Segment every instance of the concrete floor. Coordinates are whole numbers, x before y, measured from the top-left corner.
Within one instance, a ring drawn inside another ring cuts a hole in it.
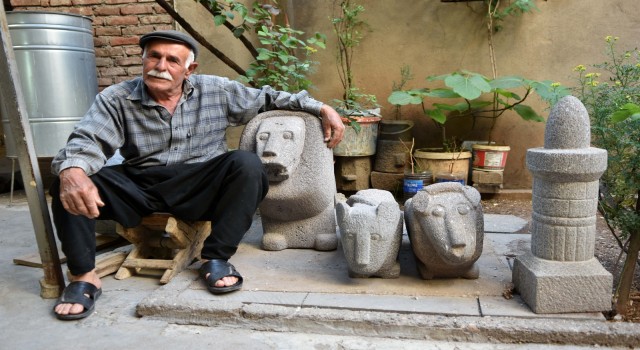
[[[404,244],[401,252],[402,276],[396,280],[348,278],[340,251],[287,250],[280,252],[266,252],[259,249],[260,224],[258,219],[232,261],[245,277],[245,285],[242,291],[220,297],[209,294],[193,269],[184,271],[165,286],[160,286],[156,276],[138,276],[116,281],[111,275],[103,279],[103,294],[93,315],[81,321],[61,322],[53,316],[51,309],[55,301],[40,298],[39,280],[43,277],[41,269],[13,264],[13,259],[38,251],[26,200],[19,192],[10,205],[8,194],[0,195],[0,326],[0,349],[66,349],[71,345],[75,348],[109,349],[120,348],[159,349],[210,346],[244,349],[551,349],[626,348],[640,345],[640,325],[608,322],[599,314],[535,315],[517,296],[508,300],[501,296],[510,279],[510,262],[504,254],[518,253],[527,247],[528,235],[488,233],[481,262],[481,277],[477,280],[455,280],[423,281],[417,277],[409,248]]]

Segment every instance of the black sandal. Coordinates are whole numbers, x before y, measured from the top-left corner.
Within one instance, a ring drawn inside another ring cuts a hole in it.
[[[242,287],[243,279],[239,272],[235,268],[234,266],[227,261],[220,259],[212,259],[202,264],[202,265],[199,269],[199,274],[205,281],[208,290],[214,294],[222,294],[238,290]],[[230,286],[218,287],[215,286],[215,282],[226,276],[233,276],[238,278],[238,281],[234,284]],[[207,273],[210,276],[206,277]]]
[[[90,283],[82,281],[75,281],[66,286],[60,298],[53,308],[57,318],[61,320],[76,320],[84,318],[90,315],[95,310],[95,303],[102,293],[102,289]],[[76,314],[67,314],[65,315],[56,313],[54,308],[61,304],[81,304],[84,308],[84,312]]]

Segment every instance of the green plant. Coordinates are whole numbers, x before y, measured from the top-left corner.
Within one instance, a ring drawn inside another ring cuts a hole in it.
[[[590,66],[595,70],[589,73],[586,66],[578,65],[574,70],[578,75],[578,85],[574,90],[577,97],[583,102],[589,113],[591,121],[592,141],[594,146],[606,149],[608,153],[608,166],[600,181],[599,209],[610,227],[612,232],[627,255],[614,298],[617,312],[626,317],[630,292],[640,247],[640,83],[640,53],[637,49],[619,52],[616,48],[617,37],[606,36],[606,61]]]
[[[518,0],[503,2],[500,0],[483,0],[485,13],[486,13],[486,24],[490,62],[491,62],[492,76],[494,79],[498,77],[497,65],[494,44],[494,34],[503,29],[502,23],[507,17],[512,16],[516,17],[526,13],[528,13],[538,9],[535,4],[534,0]]]
[[[392,91],[401,91],[406,85],[410,81],[414,79],[411,69],[410,65],[403,65],[400,69],[400,81],[398,82],[394,81],[392,85]],[[395,109],[395,119],[401,119],[401,106],[396,104]]]
[[[361,5],[352,0],[334,0],[333,6],[334,14],[331,20],[337,39],[337,63],[339,75],[343,88],[342,99],[335,99],[334,104],[338,112],[349,119],[354,127],[359,128],[351,116],[366,115],[370,115],[369,110],[378,107],[376,96],[362,93],[359,88],[355,86],[353,71],[353,62],[355,54],[355,48],[358,47],[365,35],[365,32],[369,30],[368,24],[360,18],[361,13],[366,9]]]
[[[514,111],[524,120],[541,122],[545,119],[528,105],[523,103],[534,91],[544,101],[552,105],[560,98],[568,94],[568,90],[557,83],[549,81],[535,81],[516,76],[508,76],[491,79],[478,73],[466,71],[457,71],[452,73],[438,76],[431,76],[426,79],[430,82],[443,82],[439,86],[416,89],[395,91],[389,96],[388,101],[392,104],[400,106],[411,104],[420,105],[425,115],[435,122],[436,126],[441,130],[442,143],[445,147],[455,141],[447,137],[445,125],[450,118],[470,117],[474,126],[477,118],[487,118],[492,120],[488,141],[492,141],[492,132],[495,124],[495,120],[508,111]],[[424,101],[428,98],[434,98],[440,101],[455,100],[454,102],[433,102],[429,108]]]
[[[244,69],[211,44],[199,33],[164,0],[155,0],[159,5],[190,34],[207,49],[228,66],[239,74],[241,80],[253,86],[270,85],[277,89],[287,91],[297,91],[310,88],[312,84],[307,76],[311,73],[316,62],[310,60],[309,56],[316,52],[318,48],[325,48],[326,37],[322,34],[316,33],[307,39],[301,39],[304,32],[290,28],[286,14],[280,11],[275,0],[253,2],[250,9],[242,1],[228,0],[195,0],[210,12],[215,26],[223,26],[230,30],[249,52],[254,59],[248,69]],[[261,46],[256,47],[245,35],[248,31],[253,31],[257,36]],[[282,24],[277,24],[279,17]],[[232,24],[235,19],[239,24]],[[304,58],[298,57],[303,54]]]
[[[231,0],[205,2],[214,14],[214,22],[216,26],[224,25],[238,16],[242,22],[231,29],[236,38],[240,38],[247,31],[252,30],[256,33],[261,46],[254,49],[258,53],[241,80],[257,86],[266,85],[285,91],[297,91],[309,88],[312,84],[307,75],[312,72],[312,68],[317,63],[306,58],[316,52],[318,48],[325,48],[326,37],[322,34],[316,33],[305,40],[301,39],[304,32],[293,29],[289,26],[287,17],[277,6],[277,2],[272,0],[272,4],[262,4],[256,1],[251,5],[251,12],[242,2]],[[283,25],[276,23],[276,17],[282,15],[284,24]],[[301,52],[304,59],[297,56]]]

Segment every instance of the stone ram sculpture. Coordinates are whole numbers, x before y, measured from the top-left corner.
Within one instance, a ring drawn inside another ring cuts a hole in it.
[[[398,278],[400,273],[400,265],[397,261],[399,249],[402,241],[403,219],[399,206],[390,192],[376,189],[360,190],[345,202],[337,202],[336,211],[343,250],[348,264],[350,277],[362,278],[367,277]]]

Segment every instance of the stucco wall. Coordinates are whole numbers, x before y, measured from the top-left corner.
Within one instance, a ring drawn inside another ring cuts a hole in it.
[[[393,81],[399,81],[400,67],[405,64],[410,65],[415,77],[408,87],[422,87],[426,76],[446,73],[458,69],[466,69],[490,75],[490,66],[484,17],[480,11],[481,3],[475,2],[444,3],[437,0],[390,1],[386,0],[360,0],[366,9],[362,16],[371,26],[371,30],[357,51],[355,75],[358,86],[365,92],[375,94],[378,98],[385,118],[394,118],[394,109],[386,100],[391,91]],[[640,0],[538,0],[537,5],[540,11],[505,20],[503,30],[494,36],[499,75],[520,75],[533,79],[547,79],[572,86],[574,77],[572,70],[576,65],[595,63],[604,60],[604,37],[608,35],[620,36],[619,48],[640,48]],[[314,58],[320,62],[318,72],[312,77],[317,88],[311,92],[318,99],[328,101],[341,96],[341,89],[335,64],[335,40],[330,21],[332,0],[291,0],[284,3],[294,27],[309,33],[317,31],[325,33],[329,40],[327,49],[319,52]],[[516,115],[505,115],[498,120],[494,139],[512,146],[508,164],[505,170],[505,188],[530,188],[532,179],[525,165],[526,149],[543,145],[544,123],[524,122]],[[419,146],[436,145],[439,141],[438,134],[430,121],[416,108],[403,108],[403,118],[416,120],[414,135]],[[212,42],[236,59],[249,59],[237,43],[229,42],[230,33],[210,31]],[[235,73],[223,67],[221,62],[207,54],[201,56],[199,71],[236,77]],[[185,15],[198,12],[198,22],[207,20],[192,2],[178,1],[180,11]],[[546,117],[549,112],[534,98],[534,107]],[[486,128],[481,125],[475,129],[475,138],[483,138]]]
[[[485,26],[480,2],[443,3],[438,0],[360,0],[366,9],[362,16],[372,28],[357,51],[355,73],[357,84],[364,92],[377,95],[385,118],[394,118],[394,109],[386,100],[391,91],[393,81],[399,80],[400,67],[405,64],[411,66],[415,78],[407,87],[422,87],[426,77],[464,68],[490,75],[490,69]],[[494,36],[499,75],[520,75],[533,79],[547,79],[573,85],[573,67],[579,64],[597,63],[604,60],[604,36],[611,35],[620,37],[619,48],[640,47],[640,0],[537,0],[538,12],[506,20],[503,31]],[[148,30],[173,26],[158,5],[149,0],[11,0],[16,10],[33,10],[66,11],[93,16],[96,27],[95,41],[98,55],[100,84],[103,88],[109,82],[121,81],[139,73],[137,37]],[[335,40],[330,21],[333,0],[280,0],[295,28],[310,33],[318,31],[326,34],[329,40],[327,49],[314,56],[320,64],[313,79],[317,87],[311,91],[316,98],[328,102],[342,95],[335,63]],[[511,146],[505,177],[505,188],[531,188],[531,177],[525,166],[526,149],[543,145],[544,124],[521,121],[517,115],[505,115],[498,121],[494,139]],[[214,27],[210,14],[199,4],[191,0],[175,0],[175,9],[214,45],[245,68],[251,57],[227,29]],[[431,122],[416,108],[403,108],[403,118],[415,120],[414,136],[419,147],[437,145],[440,139]],[[236,78],[237,74],[208,52],[201,50],[198,72]],[[464,139],[484,138],[486,126],[480,125]],[[468,125],[459,125],[458,136],[462,137],[468,130]],[[546,116],[543,106],[537,102],[534,107]],[[233,130],[230,138],[237,139],[238,131]],[[111,22],[118,30],[107,29]]]

